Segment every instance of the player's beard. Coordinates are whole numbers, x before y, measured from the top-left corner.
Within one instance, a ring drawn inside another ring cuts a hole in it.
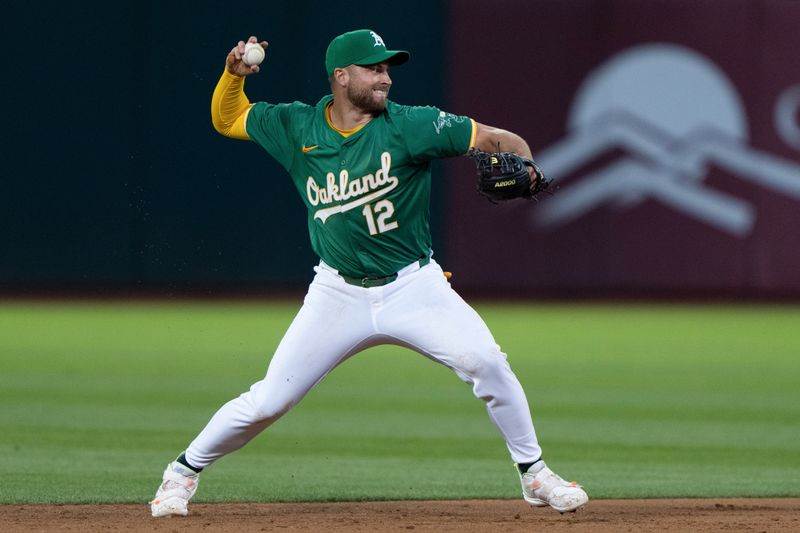
[[[379,114],[385,109],[388,96],[388,87],[384,90],[385,97],[381,98],[372,91],[377,87],[369,86],[365,86],[357,87],[351,84],[347,88],[347,96],[350,102],[356,107],[367,113],[375,115]]]

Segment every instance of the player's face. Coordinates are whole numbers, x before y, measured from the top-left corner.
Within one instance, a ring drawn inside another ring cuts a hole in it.
[[[392,83],[389,73],[389,63],[383,62],[372,65],[362,66],[354,65],[349,68],[350,76],[347,88],[347,97],[353,105],[369,113],[379,113],[385,109],[388,93]]]

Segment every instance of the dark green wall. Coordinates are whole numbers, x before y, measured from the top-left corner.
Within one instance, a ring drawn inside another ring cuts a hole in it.
[[[263,72],[246,83],[250,100],[315,102],[328,90],[323,58],[326,45],[338,33],[362,27],[374,28],[391,47],[411,50],[412,62],[393,71],[392,99],[401,103],[444,105],[442,88],[444,48],[443,9],[437,2],[413,1],[401,3],[365,2],[327,3],[296,0],[252,3],[247,14],[225,2],[65,2],[11,3],[4,7],[4,37],[7,53],[3,100],[7,104],[0,183],[0,287],[9,290],[49,287],[195,288],[236,286],[261,288],[302,287],[310,280],[315,259],[309,247],[303,206],[283,170],[255,145],[223,138],[210,127],[210,98],[230,47],[253,33],[271,42]]]

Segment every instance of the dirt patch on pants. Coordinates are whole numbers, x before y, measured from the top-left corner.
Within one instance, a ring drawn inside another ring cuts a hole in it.
[[[27,531],[204,531],[227,532],[252,531],[322,531],[353,532],[381,531],[470,532],[524,531],[573,532],[579,531],[610,532],[717,531],[800,532],[800,499],[678,499],[674,500],[597,500],[575,513],[560,514],[549,508],[532,508],[520,500],[407,501],[379,502],[253,504],[192,504],[189,517],[151,518],[148,505],[0,505],[0,529],[7,532]]]

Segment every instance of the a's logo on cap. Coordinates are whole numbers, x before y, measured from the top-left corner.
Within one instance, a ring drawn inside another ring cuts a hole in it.
[[[370,31],[370,35],[375,39],[375,43],[374,46],[380,46],[384,47],[386,46],[383,40],[378,34],[373,31]]]

